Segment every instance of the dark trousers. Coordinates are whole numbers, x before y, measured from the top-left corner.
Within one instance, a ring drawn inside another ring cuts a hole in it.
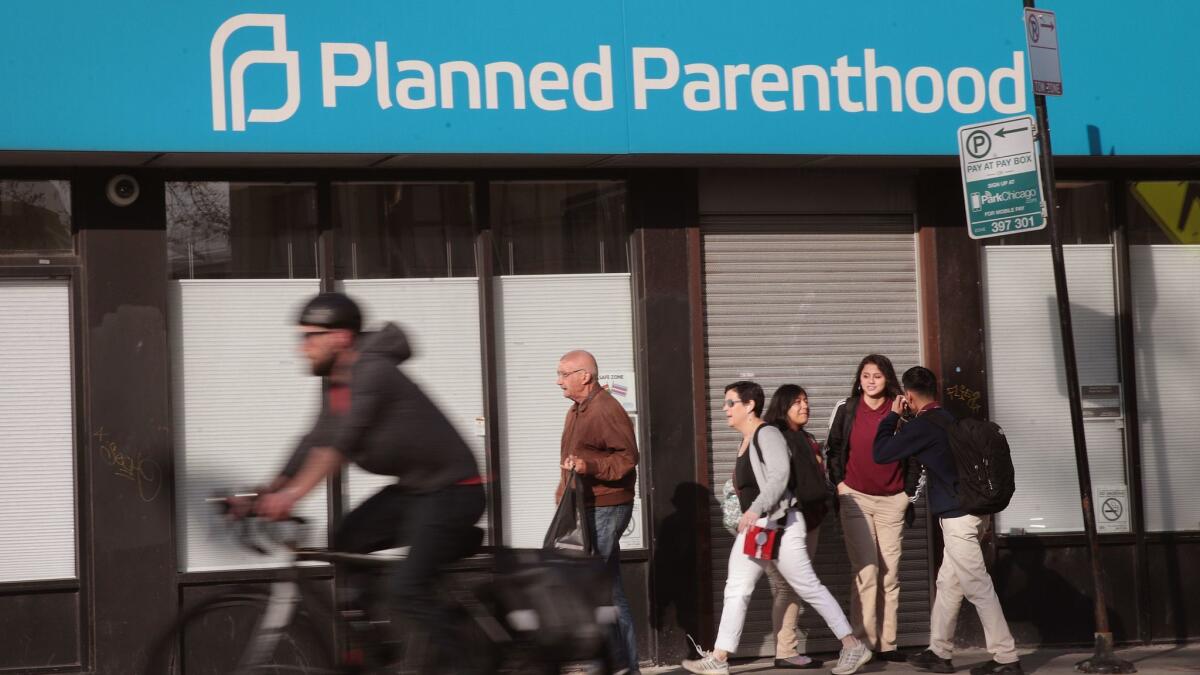
[[[449,608],[436,597],[434,580],[442,567],[472,554],[478,549],[482,534],[476,526],[485,509],[484,488],[480,485],[456,485],[428,494],[404,493],[392,485],[384,488],[346,515],[335,535],[333,548],[339,552],[364,553],[403,546],[410,546],[407,557],[395,564],[391,577],[391,593],[396,611],[413,625],[428,634],[439,664],[448,662],[456,652],[455,630]],[[348,575],[348,584],[363,589],[363,579]]]
[[[589,508],[588,512],[595,537],[596,553],[603,561],[611,579],[613,603],[618,613],[618,621],[614,628],[616,633],[610,643],[612,647],[611,658],[615,669],[627,668],[632,672],[638,672],[637,645],[631,610],[623,588],[620,571],[620,539],[628,526],[632,513],[632,503],[611,506]]]

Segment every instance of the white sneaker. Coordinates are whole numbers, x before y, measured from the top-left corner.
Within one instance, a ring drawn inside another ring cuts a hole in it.
[[[847,648],[844,647],[841,651],[838,663],[830,672],[834,675],[849,675],[856,672],[864,665],[870,661],[872,657],[872,652],[867,646],[865,642],[859,641],[855,647]]]
[[[699,675],[729,675],[730,672],[728,662],[719,660],[710,653],[701,653],[702,658],[694,660],[684,660],[681,664],[684,669],[692,673]]]

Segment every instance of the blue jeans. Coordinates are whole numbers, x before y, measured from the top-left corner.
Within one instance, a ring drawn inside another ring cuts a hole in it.
[[[636,638],[631,610],[622,585],[620,569],[620,540],[630,521],[633,507],[632,503],[592,508],[589,513],[594,534],[597,554],[604,562],[612,581],[612,599],[618,613],[618,620],[612,642],[611,658],[614,669],[628,668],[633,672],[639,672]]]

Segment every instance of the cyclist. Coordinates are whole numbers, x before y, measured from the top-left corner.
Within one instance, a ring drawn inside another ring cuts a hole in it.
[[[312,430],[304,437],[286,467],[255,507],[261,515],[275,520],[286,518],[297,501],[349,461],[372,473],[395,476],[396,480],[346,515],[332,540],[334,550],[361,553],[409,545],[408,557],[393,566],[391,592],[397,611],[430,636],[433,663],[449,665],[459,650],[448,609],[434,597],[432,581],[442,567],[475,552],[483,534],[476,526],[484,511],[485,496],[478,466],[467,444],[428,396],[397,367],[412,355],[407,338],[398,326],[389,323],[376,333],[361,333],[362,317],[356,302],[342,293],[320,293],[304,306],[298,320],[303,355],[309,360],[313,375],[329,378],[321,410]],[[348,579],[349,602],[356,605],[365,586],[363,579]]]

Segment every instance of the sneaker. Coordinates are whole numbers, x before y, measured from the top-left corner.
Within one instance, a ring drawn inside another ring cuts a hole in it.
[[[797,655],[781,659],[777,657],[774,661],[774,668],[779,669],[817,669],[823,667],[823,662],[804,655]]]
[[[729,675],[730,671],[729,666],[727,661],[720,661],[710,653],[702,653],[700,659],[690,660],[684,660],[681,664],[683,668],[689,672],[699,675]]]
[[[955,668],[950,659],[944,659],[940,657],[929,648],[917,654],[912,654],[907,657],[907,663],[912,666],[920,670],[938,673],[955,673]]]
[[[897,649],[893,649],[891,650],[875,652],[874,659],[887,662],[905,663],[908,657]]]
[[[860,668],[871,660],[872,656],[872,652],[863,641],[859,641],[855,647],[848,648],[844,647],[841,651],[837,665],[830,671],[834,675],[849,675],[856,672]]]
[[[1010,663],[1000,663],[992,660],[984,664],[975,667],[970,670],[971,675],[1025,675],[1019,661]]]

